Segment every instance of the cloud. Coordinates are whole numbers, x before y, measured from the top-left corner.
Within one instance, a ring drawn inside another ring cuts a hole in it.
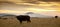
[[[8,1],[0,1],[0,4],[6,3],[9,4],[16,4],[14,2]]]
[[[40,1],[51,2],[59,2],[60,0],[37,0]]]
[[[11,3],[11,2],[16,3],[29,3],[36,4],[40,4],[42,2],[40,1],[45,2],[60,2],[60,0],[0,0],[1,1],[7,1]]]
[[[38,4],[42,3],[41,2],[41,1],[44,2],[48,2],[46,3],[51,2],[60,2],[60,0],[21,0],[26,3]]]
[[[9,14],[10,12],[14,13],[16,12],[19,11],[19,14],[20,14],[20,11],[21,13],[24,13],[24,12],[29,12],[30,10],[32,12],[40,13],[41,12],[42,14],[47,14],[48,13],[50,15],[50,14],[54,14],[55,15],[54,13],[57,13],[57,11],[60,12],[60,2],[58,0],[7,0],[5,1],[5,0],[1,0],[0,4],[2,4],[2,3],[8,3],[3,5],[0,5],[0,9],[2,9],[3,10],[6,9],[6,11],[5,11],[7,13],[7,10],[10,10],[8,11]],[[46,10],[40,11],[40,9],[36,9],[36,8],[41,8]],[[54,11],[57,10],[56,12],[51,12],[52,9]],[[7,5],[7,4],[14,4],[14,5]],[[28,8],[28,10],[25,10],[26,8]],[[30,9],[30,8],[34,8],[34,9]],[[16,3],[17,5],[15,5]],[[33,5],[32,7],[31,5]],[[46,12],[46,13],[44,13],[44,12]],[[13,11],[10,11],[13,10]],[[4,12],[4,11],[1,11]],[[35,7],[35,6],[37,6]],[[43,12],[43,11],[45,11]],[[21,10],[22,9],[22,10]],[[51,9],[51,10],[50,10]],[[58,10],[59,10],[59,11]],[[47,12],[46,12],[47,11]],[[17,14],[18,14],[18,13]]]

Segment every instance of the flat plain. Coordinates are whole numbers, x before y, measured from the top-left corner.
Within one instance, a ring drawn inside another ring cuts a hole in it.
[[[5,18],[0,19],[0,27],[60,27],[60,18],[54,19],[56,18],[36,18],[38,17],[34,18],[31,18],[31,23],[26,23],[28,22],[24,21],[23,22],[21,25],[20,23],[16,18],[12,18],[10,17],[6,19],[3,19]]]

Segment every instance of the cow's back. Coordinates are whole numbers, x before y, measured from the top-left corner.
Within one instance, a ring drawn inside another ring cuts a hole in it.
[[[30,16],[24,15],[19,15],[21,16],[17,16],[18,21],[19,20],[23,20],[23,21],[31,19],[30,18]]]

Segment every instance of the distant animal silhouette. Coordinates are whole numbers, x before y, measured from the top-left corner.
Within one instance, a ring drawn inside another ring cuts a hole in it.
[[[58,16],[55,16],[55,18],[58,18]]]
[[[25,15],[18,15],[20,16],[16,16],[17,20],[19,20],[20,23],[22,23],[22,21],[26,21],[28,22],[26,23],[31,22],[30,17],[31,16]]]

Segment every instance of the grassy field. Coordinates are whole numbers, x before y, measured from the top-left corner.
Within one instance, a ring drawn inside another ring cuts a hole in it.
[[[56,18],[31,18],[31,23],[28,23],[25,21],[24,20],[22,24],[18,23],[20,22],[15,18],[10,18],[6,19],[0,19],[0,27],[60,27],[60,18],[54,19]]]

